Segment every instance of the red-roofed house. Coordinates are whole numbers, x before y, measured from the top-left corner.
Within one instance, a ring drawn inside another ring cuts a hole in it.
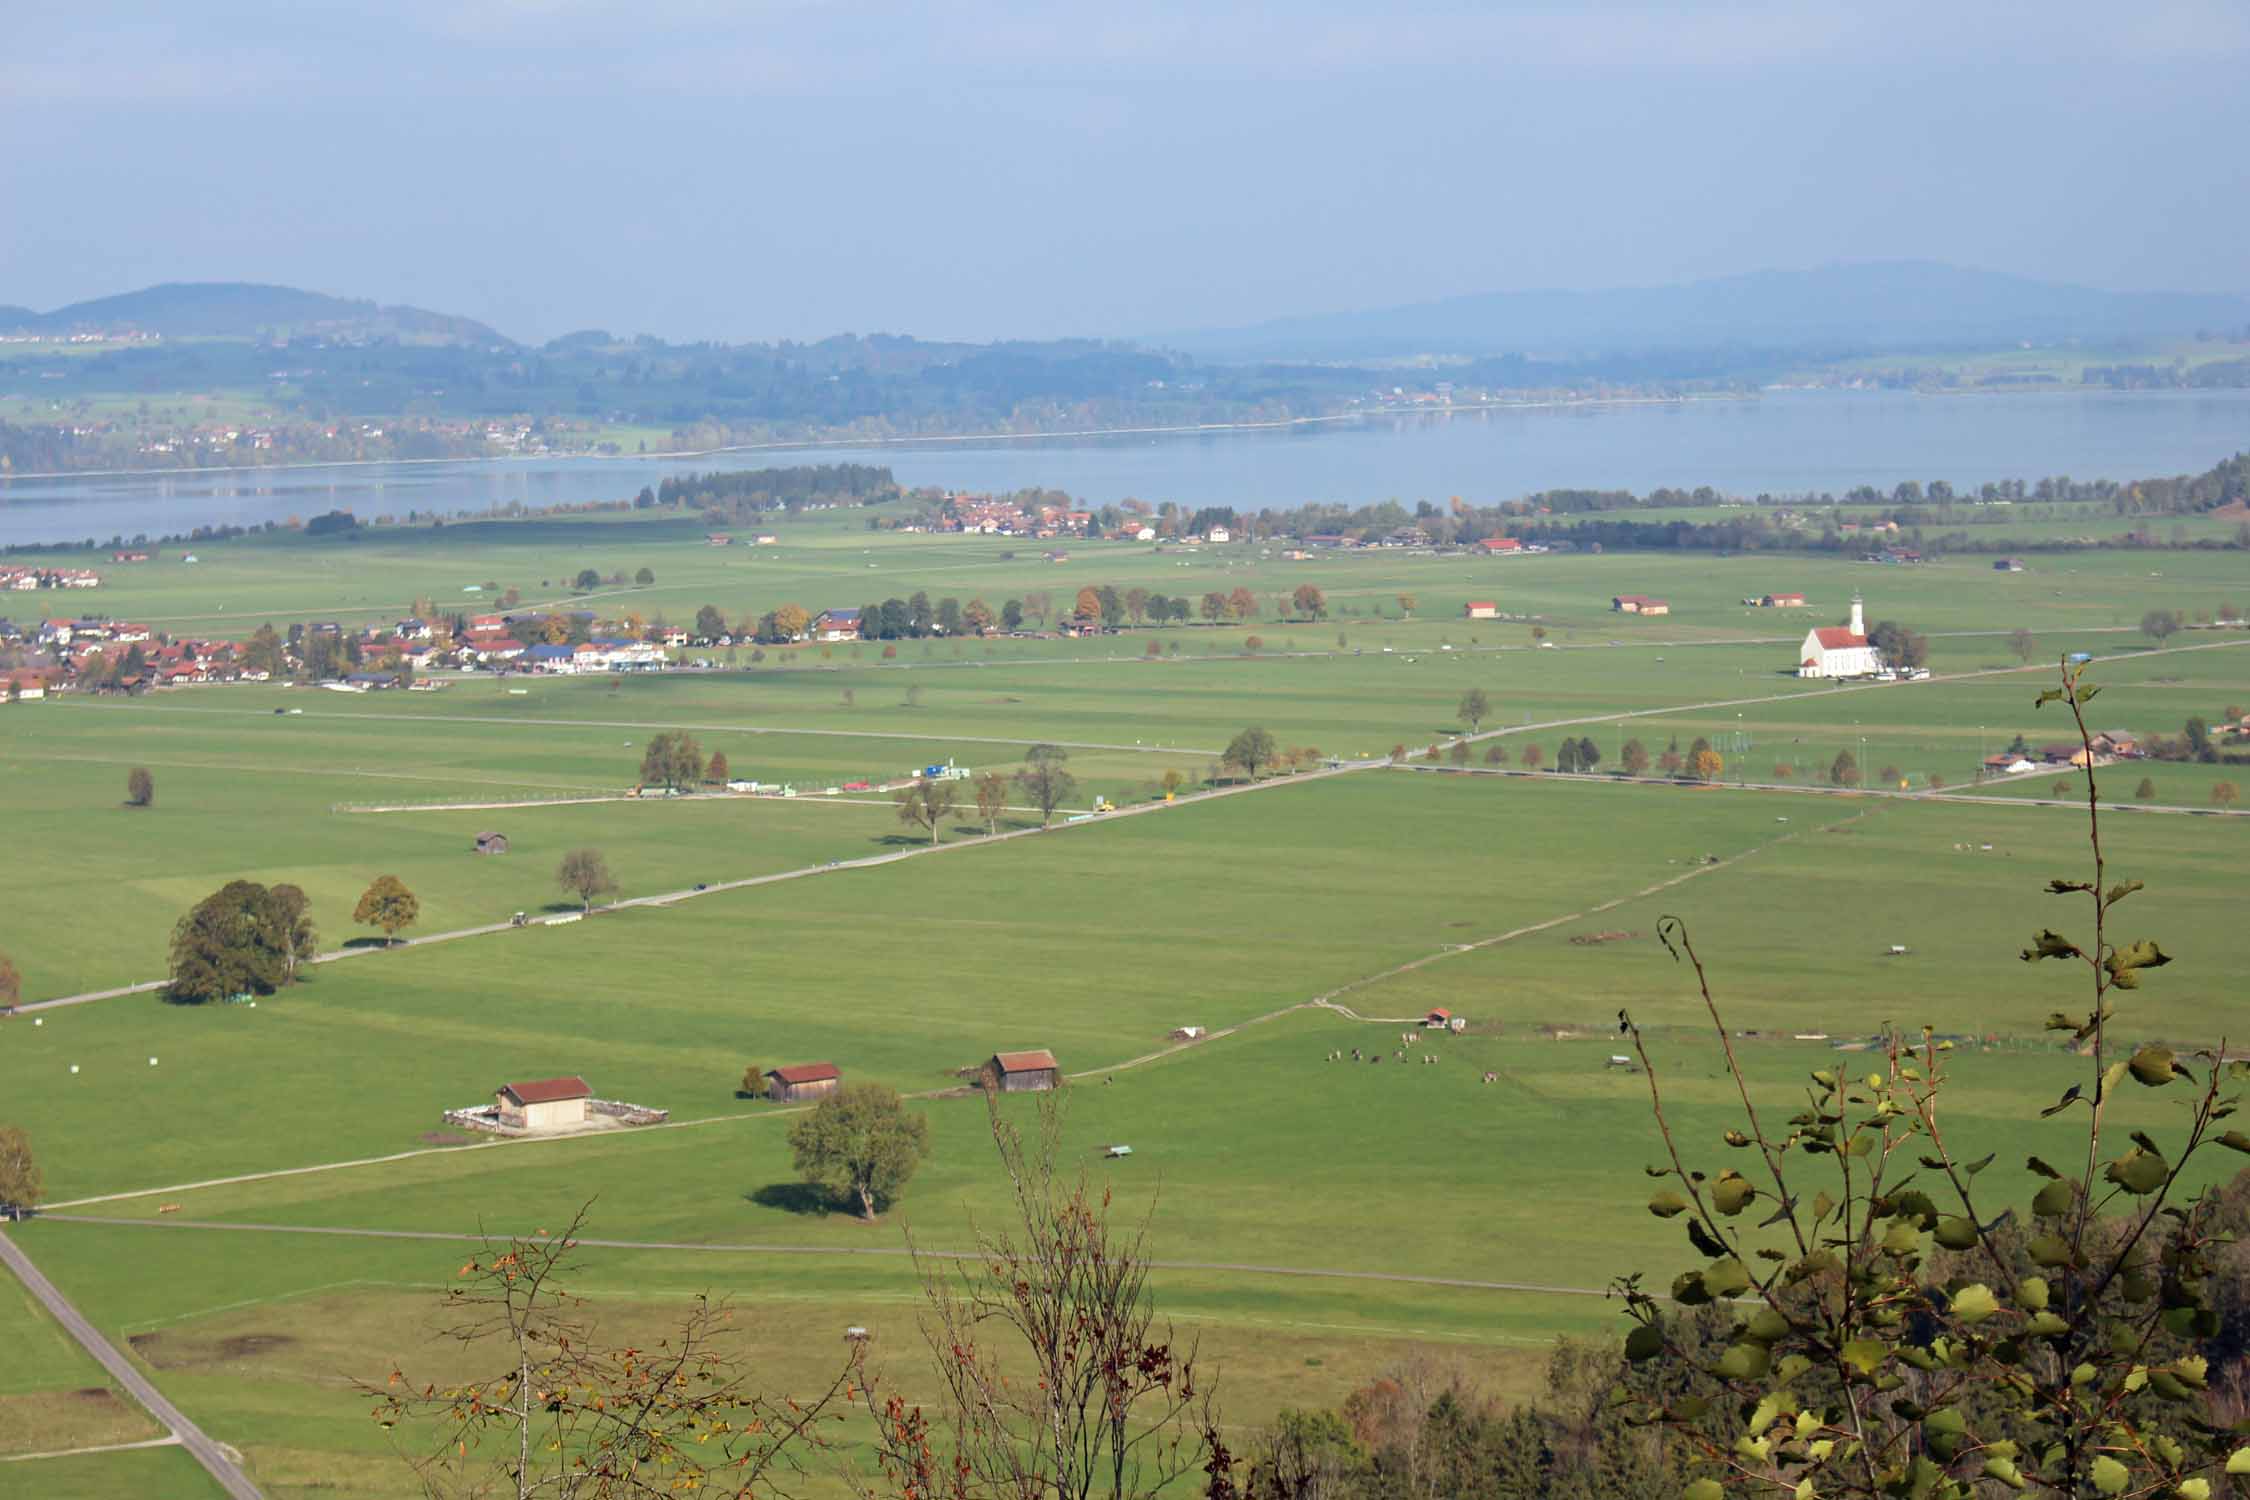
[[[1669,615],[1669,602],[1637,594],[1613,596],[1612,607],[1615,612],[1645,615]]]
[[[1491,601],[1470,601],[1465,604],[1466,617],[1472,619],[1482,619],[1497,618],[1499,611],[1496,603]]]
[[[1482,539],[1479,544],[1487,555],[1511,554],[1521,552],[1522,546],[1520,539],[1505,537],[1493,537]]]
[[[775,1102],[797,1102],[820,1097],[833,1092],[840,1087],[841,1078],[840,1071],[831,1061],[783,1066],[768,1070],[766,1074],[768,1099]]]

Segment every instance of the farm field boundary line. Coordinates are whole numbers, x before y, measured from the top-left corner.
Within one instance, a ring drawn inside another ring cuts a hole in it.
[[[166,1431],[175,1437],[233,1500],[263,1500],[262,1494],[218,1445],[165,1396],[59,1292],[8,1234],[0,1231],[0,1259],[53,1319],[81,1345]]]
[[[1209,1261],[1151,1260],[1146,1263],[1156,1269],[1411,1284],[1471,1290],[1607,1297],[1607,1289],[1390,1272]],[[84,1216],[41,1211],[38,1219],[71,1224],[181,1230],[284,1234],[451,1243],[485,1243],[489,1236],[475,1233],[380,1229],[345,1226],[284,1225],[194,1220]],[[972,1261],[982,1258],[974,1251],[916,1249],[903,1246],[798,1246],[752,1243],[629,1240],[579,1237],[572,1242],[585,1248],[726,1254]]]
[[[1395,764],[1389,769],[1436,775],[1463,774],[1624,786],[1660,787],[1689,791],[1730,790],[1826,797],[1873,798],[1907,802],[1947,802],[1978,806],[2053,808],[2083,812],[2088,804],[2082,799],[2047,797],[2012,797],[1970,791],[1904,790],[1777,782],[1711,782],[1675,781],[1667,778],[1527,770],[1521,768]],[[2200,808],[2186,805],[2100,802],[2101,811],[2197,816],[2250,817],[2250,809]],[[2063,775],[2079,774],[2071,768],[2055,768]]]

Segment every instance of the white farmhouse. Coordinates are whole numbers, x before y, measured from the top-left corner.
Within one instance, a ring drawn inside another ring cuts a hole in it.
[[[1809,631],[1801,648],[1798,675],[1803,678],[1853,678],[1875,675],[1879,669],[1878,655],[1866,636],[1862,600],[1856,593],[1852,599],[1849,625],[1845,627],[1819,627]]]

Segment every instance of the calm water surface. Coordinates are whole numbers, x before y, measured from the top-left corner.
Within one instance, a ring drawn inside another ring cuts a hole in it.
[[[120,476],[0,483],[0,544],[183,532],[203,524],[250,524],[343,507],[361,516],[478,510],[513,500],[535,505],[626,497],[666,476],[694,470],[847,461],[889,465],[902,483],[999,490],[1043,484],[1101,503],[1129,497],[1254,508],[1322,501],[1498,501],[1547,487],[1628,488],[1708,486],[1737,495],[1805,493],[1943,479],[1961,487],[2013,477],[2129,478],[2199,471],[2250,444],[2250,390],[2203,393],[2034,393],[1928,397],[1905,394],[1770,393],[1753,400],[1518,409],[1326,424],[1271,431],[738,452],[687,459],[541,459]]]

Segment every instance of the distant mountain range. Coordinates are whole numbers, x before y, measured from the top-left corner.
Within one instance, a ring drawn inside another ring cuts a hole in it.
[[[2110,292],[1928,262],[1903,261],[1838,265],[1803,271],[1765,271],[1666,286],[1588,291],[1521,291],[1471,295],[1370,311],[1290,317],[1243,327],[1170,334],[1152,342],[1213,359],[1369,359],[1425,354],[1477,356],[1519,353],[1561,360],[1623,352],[1711,348],[1907,350],[2074,340],[2098,344],[2250,326],[2250,298],[2226,295]]]
[[[65,334],[133,330],[174,338],[195,337],[241,338],[304,335],[495,345],[513,343],[492,329],[472,320],[408,306],[381,306],[370,300],[340,298],[287,287],[246,283],[167,283],[128,293],[81,302],[42,314],[26,308],[0,306],[0,333]]]

